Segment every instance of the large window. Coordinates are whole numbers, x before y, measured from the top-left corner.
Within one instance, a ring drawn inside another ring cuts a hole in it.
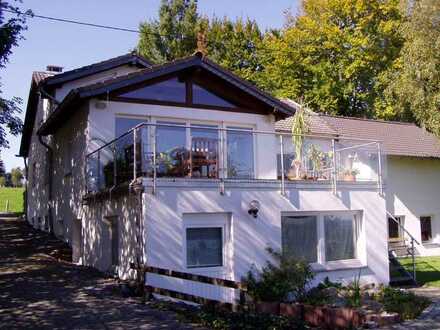
[[[222,227],[200,227],[196,228],[186,228],[186,244],[187,266],[189,268],[204,267],[218,267],[223,266],[223,240]]]
[[[121,97],[139,99],[158,101],[167,102],[185,103],[186,97],[186,86],[185,82],[180,82],[177,78],[174,78],[164,81],[151,85],[120,95]]]
[[[302,215],[282,216],[282,243],[283,253],[313,263],[323,264],[336,261],[358,259],[358,242],[360,234],[360,217],[358,213],[350,212],[327,212]]]
[[[237,178],[250,179],[254,178],[254,162],[253,139],[253,135],[252,130],[238,127],[228,127],[234,130],[227,131],[227,168],[228,178]]]
[[[116,161],[116,179],[118,184],[131,180],[133,175],[134,151],[134,137],[132,132],[129,133],[116,141],[116,149],[115,160],[111,159],[111,161]],[[146,121],[145,119],[137,118],[116,117],[115,126],[115,136],[120,137],[131,129]],[[113,163],[109,161],[104,167],[104,177],[107,187],[111,187],[113,184]],[[141,155],[141,143],[136,144],[138,155]],[[137,160],[138,169],[141,169],[141,160],[139,156]],[[107,154],[111,154],[111,148],[107,148],[103,151]],[[145,136],[142,136],[142,142],[147,143]],[[140,135],[142,130],[146,130],[148,128],[144,127],[138,131]],[[138,141],[141,140],[139,136]]]
[[[236,106],[222,98],[216,95],[202,87],[194,83],[193,86],[193,104],[202,105],[208,105],[229,108],[233,108]]]
[[[157,177],[183,177],[189,175],[189,153],[186,147],[186,129],[183,124],[167,122],[158,122],[159,125],[156,128],[156,141],[157,163]]]
[[[204,125],[203,127],[195,125],[192,125],[190,130],[191,136],[191,147],[190,151],[191,169],[191,177],[196,178],[218,178],[218,162],[219,158],[218,156],[219,134],[216,126],[210,126]]]

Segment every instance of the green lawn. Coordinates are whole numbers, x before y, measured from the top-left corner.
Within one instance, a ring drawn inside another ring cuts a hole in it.
[[[24,208],[24,204],[23,197],[24,188],[16,188],[2,187],[4,188],[0,188],[0,212],[5,212],[6,210],[6,204],[9,199],[9,212],[23,212]]]
[[[416,257],[416,275],[418,284],[421,285],[440,287],[440,257]],[[399,259],[399,260],[403,266],[407,268],[408,271],[412,272],[412,259],[410,258]]]

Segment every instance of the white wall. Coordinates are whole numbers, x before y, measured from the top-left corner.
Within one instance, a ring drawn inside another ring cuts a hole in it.
[[[440,160],[430,159],[420,159],[405,157],[388,157],[388,176],[386,180],[386,195],[387,209],[392,215],[405,217],[405,228],[421,243],[421,239],[420,216],[432,216],[432,222],[433,242],[440,243]],[[421,255],[436,254],[440,255],[440,249],[426,249],[422,246],[416,246]]]
[[[359,262],[340,267],[332,271],[317,272],[316,283],[328,275],[332,280],[351,282],[362,267],[362,282],[388,283],[387,226],[385,214],[385,202],[377,193],[375,187],[370,186],[357,189],[340,187],[338,196],[333,195],[329,185],[310,184],[296,185],[288,184],[287,197],[283,197],[276,186],[252,184],[241,184],[234,187],[226,186],[226,195],[221,195],[217,186],[202,188],[190,184],[164,183],[159,182],[156,196],[149,193],[144,194],[145,229],[147,264],[154,266],[186,271],[184,245],[184,217],[188,214],[204,214],[208,217],[214,214],[230,214],[232,243],[231,260],[232,267],[221,270],[191,270],[192,272],[239,281],[254,263],[257,267],[262,267],[269,258],[266,247],[281,248],[281,212],[361,210],[363,214],[363,249],[359,253]],[[229,297],[230,293],[205,285],[203,287],[187,281],[152,275],[147,275],[147,283],[189,293],[203,293],[212,298]],[[249,202],[256,199],[262,204],[257,220],[248,214]]]

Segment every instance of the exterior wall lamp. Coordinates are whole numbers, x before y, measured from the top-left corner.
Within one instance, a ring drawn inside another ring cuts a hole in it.
[[[248,214],[254,216],[252,217],[257,218],[258,213],[260,208],[260,204],[259,201],[255,200],[253,200],[249,203],[249,207]]]

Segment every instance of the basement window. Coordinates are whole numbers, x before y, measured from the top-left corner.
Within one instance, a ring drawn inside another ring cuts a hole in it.
[[[212,267],[221,267],[223,264],[223,238],[222,227],[200,227],[187,228],[186,231],[187,262],[187,268]]]
[[[298,259],[302,259],[312,264],[325,266],[359,259],[360,251],[361,218],[360,212],[344,211],[336,212],[314,212],[309,214],[287,215],[282,217],[282,252],[287,255]]]

